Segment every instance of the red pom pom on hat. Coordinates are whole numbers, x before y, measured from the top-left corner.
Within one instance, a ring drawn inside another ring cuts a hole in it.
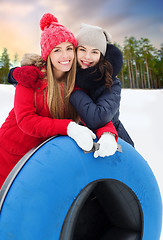
[[[58,19],[53,15],[49,13],[45,13],[47,14],[44,14],[40,21],[40,27],[42,31],[46,28],[44,27],[49,27],[50,26],[52,22],[54,22],[58,23]]]

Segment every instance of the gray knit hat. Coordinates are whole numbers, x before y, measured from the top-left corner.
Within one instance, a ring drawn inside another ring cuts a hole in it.
[[[111,39],[111,35],[105,30],[100,27],[86,24],[82,24],[81,23],[79,32],[76,37],[78,44],[78,46],[89,45],[87,46],[92,46],[96,48],[105,56],[107,44]]]

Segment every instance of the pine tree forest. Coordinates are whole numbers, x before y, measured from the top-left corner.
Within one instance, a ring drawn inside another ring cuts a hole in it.
[[[129,38],[125,37],[124,43],[124,47],[118,46],[120,45],[114,44],[121,50],[123,54],[123,66],[121,71],[118,77],[119,77],[122,83],[122,87],[125,88],[134,88],[151,89],[162,88],[163,86],[163,44],[161,44],[161,46],[160,50],[154,48],[150,42],[148,38],[142,38],[138,40],[137,41],[135,37],[131,37]]]
[[[122,88],[131,88],[152,89],[163,88],[163,45],[162,43],[159,50],[153,47],[148,38],[142,38],[138,40],[133,36],[129,38],[125,36],[123,47],[114,42],[115,47],[116,45],[120,49],[123,55],[123,66],[121,71],[118,76],[122,84]],[[5,47],[0,57],[0,84],[7,84],[7,76],[10,68],[19,64],[18,57],[16,53],[13,61],[11,61],[8,52],[8,51]]]

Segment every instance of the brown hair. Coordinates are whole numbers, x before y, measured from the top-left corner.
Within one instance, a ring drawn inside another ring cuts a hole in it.
[[[51,114],[53,118],[61,119],[65,118],[69,119],[73,119],[74,121],[78,121],[79,117],[76,111],[73,106],[69,103],[69,97],[73,90],[75,85],[76,69],[76,53],[74,59],[71,69],[70,70],[70,71],[65,74],[65,80],[61,82],[64,84],[64,92],[62,93],[61,85],[59,81],[54,77],[52,64],[49,56],[48,55],[47,64],[47,73],[48,83],[47,102],[48,106]]]
[[[98,65],[99,69],[101,73],[101,77],[98,79],[96,80],[101,80],[103,77],[105,80],[105,85],[108,89],[109,88],[111,87],[113,83],[112,79],[113,69],[111,63],[109,61],[105,60],[104,56],[101,53],[100,59]]]

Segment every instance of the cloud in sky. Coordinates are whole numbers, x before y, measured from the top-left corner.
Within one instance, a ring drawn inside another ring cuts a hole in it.
[[[10,15],[12,16],[13,14],[13,8],[14,10],[14,14],[18,17],[23,17],[27,15],[34,10],[34,6],[33,5],[29,3],[25,3],[21,2],[22,3],[16,3],[16,4],[13,2],[3,2],[5,3],[1,3],[0,9],[1,19],[2,17],[6,18],[6,17]],[[7,16],[6,15],[7,12]]]
[[[116,42],[122,45],[125,37],[135,36],[136,38],[145,37],[149,38],[149,39],[153,45],[159,48],[161,43],[163,42],[163,17],[162,13],[163,5],[163,0],[143,0],[145,1],[137,0],[85,0],[81,1],[73,0],[27,0],[0,0],[0,31],[1,35],[0,40],[0,51],[5,46],[11,54],[18,53],[21,58],[24,52],[35,52],[40,53],[40,49],[39,44],[41,31],[39,27],[39,21],[44,13],[49,12],[53,14],[58,18],[59,22],[67,27],[75,34],[78,32],[80,23],[85,23],[98,25],[106,29],[111,33],[113,42]]]

